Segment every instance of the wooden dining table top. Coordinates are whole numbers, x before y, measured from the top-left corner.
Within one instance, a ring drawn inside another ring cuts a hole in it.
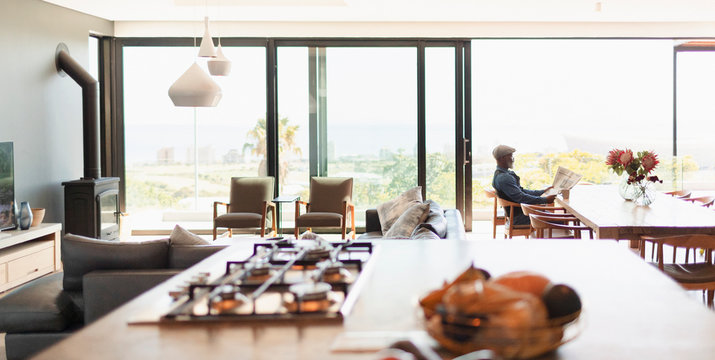
[[[532,270],[548,276],[554,283],[568,284],[580,295],[583,308],[577,337],[542,358],[550,359],[711,359],[715,353],[715,313],[687,294],[673,281],[615,241],[571,240],[439,240],[431,241],[397,240],[376,241],[372,270],[360,276],[368,276],[350,313],[342,323],[249,323],[213,322],[174,324],[131,324],[137,317],[162,315],[170,304],[168,292],[197,272],[209,271],[213,276],[225,270],[225,262],[250,255],[250,244],[229,247],[140,296],[36,356],[37,359],[376,359],[374,351],[402,337],[408,337],[436,345],[426,333],[418,299],[447,280],[451,280],[473,263],[495,276],[518,270]],[[442,350],[445,359],[455,356]]]
[[[653,203],[647,206],[638,206],[632,201],[627,201],[621,198],[616,186],[596,185],[577,186],[570,190],[569,199],[564,199],[560,196],[556,198],[556,203],[565,208],[579,218],[581,222],[594,230],[594,236],[603,239],[637,239],[641,235],[659,236],[689,234],[715,234],[715,211],[659,192]]]

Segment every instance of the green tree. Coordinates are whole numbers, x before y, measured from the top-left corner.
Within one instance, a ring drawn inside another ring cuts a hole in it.
[[[283,186],[290,167],[290,162],[285,159],[286,155],[291,154],[302,155],[302,150],[297,146],[295,137],[300,125],[289,125],[289,119],[284,117],[279,119],[279,143],[280,175],[281,183]],[[265,118],[260,118],[252,129],[247,132],[247,141],[244,145],[242,150],[244,154],[248,149],[253,155],[261,157],[258,172],[259,177],[267,175],[266,156],[267,156],[266,133],[266,122]]]

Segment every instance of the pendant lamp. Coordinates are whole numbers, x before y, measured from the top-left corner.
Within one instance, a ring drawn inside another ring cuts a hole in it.
[[[216,107],[222,96],[222,91],[218,84],[203,70],[194,62],[169,88],[168,94],[175,106],[188,107]]]
[[[224,56],[219,37],[219,44],[217,48],[217,56],[207,61],[207,64],[210,74],[216,76],[228,76],[231,70],[232,62],[228,58]]]
[[[208,16],[204,17],[205,27],[205,31],[201,43],[198,56],[201,57],[216,57],[216,50],[214,46],[212,38],[209,33],[208,24]]]

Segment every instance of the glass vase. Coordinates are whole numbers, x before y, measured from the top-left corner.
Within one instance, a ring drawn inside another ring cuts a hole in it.
[[[656,196],[656,192],[652,181],[643,180],[634,184],[636,191],[634,201],[636,205],[641,206],[647,206],[653,203]]]
[[[621,182],[618,189],[619,190],[619,194],[624,200],[631,201],[635,199],[636,195],[638,192],[636,184],[628,184],[627,179],[629,178],[625,177]]]
[[[20,203],[18,219],[18,224],[21,230],[26,230],[30,228],[33,218],[32,212],[29,203],[25,201]]]

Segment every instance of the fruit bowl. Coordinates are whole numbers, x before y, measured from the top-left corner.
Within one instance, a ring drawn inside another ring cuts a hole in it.
[[[574,289],[564,284],[555,284],[543,275],[528,271],[516,271],[492,278],[488,271],[472,266],[451,282],[445,282],[443,286],[428,293],[419,301],[424,317],[424,325],[429,335],[446,349],[458,355],[488,348],[502,358],[513,359],[532,358],[546,353],[575,338],[580,332],[582,326],[581,317],[582,308],[580,298]]]
[[[550,320],[545,326],[529,327],[511,326],[503,324],[491,324],[487,318],[479,316],[459,316],[445,314],[442,310],[425,320],[425,327],[428,334],[447,350],[455,354],[460,355],[479,350],[488,349],[505,359],[525,359],[535,357],[554,350],[577,337],[581,332],[583,324],[582,316],[578,313],[564,318]]]

